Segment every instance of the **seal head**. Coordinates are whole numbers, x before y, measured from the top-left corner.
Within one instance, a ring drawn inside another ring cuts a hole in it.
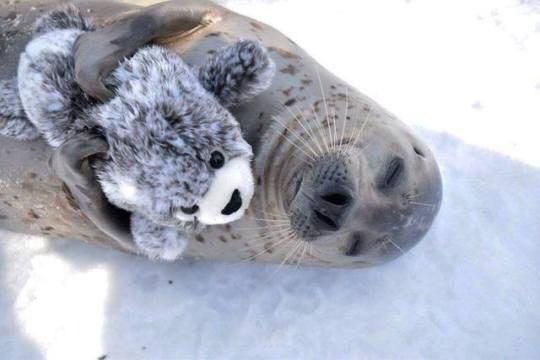
[[[429,229],[439,209],[442,195],[441,177],[433,155],[427,146],[405,125],[371,101],[363,101],[359,98],[342,99],[338,97],[324,104],[318,103],[309,111],[291,111],[288,117],[276,118],[274,147],[268,149],[274,162],[283,161],[283,171],[266,165],[264,180],[274,184],[276,192],[263,191],[263,207],[267,213],[288,219],[287,229],[296,241],[310,244],[311,256],[343,265],[366,266],[380,264],[398,257],[419,242]],[[344,113],[344,108],[358,109],[351,114]]]

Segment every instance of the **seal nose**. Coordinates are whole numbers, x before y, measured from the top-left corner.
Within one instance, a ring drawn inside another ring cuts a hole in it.
[[[342,187],[336,185],[317,195],[313,200],[312,206],[313,214],[312,213],[313,224],[318,230],[335,231],[340,229],[345,222],[353,199],[349,191]]]
[[[242,199],[240,193],[238,189],[235,189],[232,195],[230,200],[223,210],[220,212],[224,215],[230,215],[234,213],[240,209],[242,205]]]

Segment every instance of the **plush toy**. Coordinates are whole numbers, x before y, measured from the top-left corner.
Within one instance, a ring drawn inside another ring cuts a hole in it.
[[[57,147],[80,132],[94,132],[102,135],[110,146],[106,157],[93,159],[92,165],[105,194],[111,203],[131,212],[131,230],[135,242],[143,254],[156,259],[173,260],[181,254],[191,234],[200,230],[206,225],[227,223],[241,218],[250,201],[254,188],[250,164],[252,153],[250,145],[243,139],[239,125],[226,108],[249,100],[269,86],[275,67],[262,46],[253,41],[241,41],[217,52],[197,68],[189,68],[176,53],[157,46],[149,46],[141,49],[120,64],[104,82],[114,91],[114,97],[106,103],[98,103],[83,92],[74,80],[73,45],[79,35],[95,28],[75,7],[67,5],[40,18],[35,24],[35,34],[20,57],[17,80],[0,81],[0,134],[27,140],[42,135],[51,146]]]

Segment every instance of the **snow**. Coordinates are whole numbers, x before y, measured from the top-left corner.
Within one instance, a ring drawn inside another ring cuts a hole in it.
[[[446,191],[440,215],[427,237],[408,254],[385,266],[361,270],[285,267],[276,273],[276,266],[251,264],[234,265],[201,261],[154,265],[144,259],[74,241],[52,240],[2,232],[0,247],[0,354],[4,359],[96,359],[105,355],[110,359],[227,358],[233,359],[262,358],[294,359],[301,358],[540,358],[540,140],[540,3],[533,1],[494,0],[484,1],[331,1],[332,5],[307,0],[262,2],[233,0],[227,6],[273,25],[311,52],[321,63],[411,124],[431,146],[440,161]]]

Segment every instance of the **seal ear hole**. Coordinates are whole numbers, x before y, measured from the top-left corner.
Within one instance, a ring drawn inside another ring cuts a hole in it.
[[[424,152],[419,149],[418,147],[414,146],[413,145],[413,149],[415,153],[419,156],[423,158],[425,158],[425,156]]]

